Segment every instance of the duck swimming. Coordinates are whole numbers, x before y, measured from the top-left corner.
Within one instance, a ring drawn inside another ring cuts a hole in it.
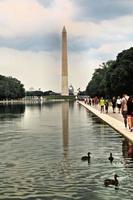
[[[110,160],[111,164],[112,163],[114,159],[112,155],[112,153],[110,153],[110,157],[107,159]]]
[[[108,185],[113,185],[118,186],[119,183],[117,178],[118,176],[116,173],[114,176],[114,179],[105,179],[104,182],[105,187],[110,186]]]
[[[91,159],[90,154],[92,153],[88,152],[88,156],[84,156],[80,159],[83,161],[90,161],[90,157]]]

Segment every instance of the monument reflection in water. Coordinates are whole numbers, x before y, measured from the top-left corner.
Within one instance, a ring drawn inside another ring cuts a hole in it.
[[[68,152],[68,147],[69,133],[69,102],[63,102],[62,105],[62,124],[63,138],[63,143],[64,157],[67,158]]]

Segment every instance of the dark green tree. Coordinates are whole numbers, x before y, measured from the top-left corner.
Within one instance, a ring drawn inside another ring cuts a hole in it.
[[[0,100],[9,99],[16,99],[23,98],[25,95],[25,91],[24,86],[20,81],[15,78],[9,77],[7,77],[0,75]]]
[[[118,54],[116,61],[109,61],[105,63],[103,63],[99,69],[96,69],[93,75],[92,79],[88,84],[86,89],[86,93],[91,96],[96,96],[94,95],[101,96],[109,96],[109,97],[121,95],[124,93],[126,93],[130,95],[133,94],[133,46],[131,49],[125,50]]]
[[[43,96],[43,92],[39,90],[34,90],[36,91],[28,91],[26,92],[26,96],[34,97],[37,96],[38,98],[42,96]]]
[[[125,93],[125,92],[129,94],[133,94],[133,48],[128,49],[118,54],[116,61],[116,63],[113,74],[114,76],[114,80],[112,84],[112,87],[114,87],[114,91],[115,95]]]

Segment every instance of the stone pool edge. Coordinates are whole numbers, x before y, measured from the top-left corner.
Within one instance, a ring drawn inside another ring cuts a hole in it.
[[[119,121],[119,120],[112,117],[107,114],[102,113],[101,114],[99,110],[97,110],[89,105],[84,103],[83,101],[78,101],[76,102],[83,106],[88,110],[94,114],[105,122],[110,126],[124,137],[131,141],[133,144],[133,132],[131,132],[127,129],[124,126],[124,122]]]

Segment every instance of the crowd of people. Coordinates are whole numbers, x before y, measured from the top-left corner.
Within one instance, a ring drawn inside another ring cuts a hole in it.
[[[108,113],[109,107],[112,107],[112,112],[115,113],[117,112],[123,114],[124,124],[127,129],[127,124],[131,133],[133,130],[133,95],[129,96],[127,94],[123,94],[123,96],[122,97],[118,96],[116,99],[116,97],[112,97],[112,99],[105,98],[101,97],[100,98],[96,97],[92,98],[85,98],[85,103],[89,104],[90,105],[99,105],[100,107],[100,112],[103,113]]]

